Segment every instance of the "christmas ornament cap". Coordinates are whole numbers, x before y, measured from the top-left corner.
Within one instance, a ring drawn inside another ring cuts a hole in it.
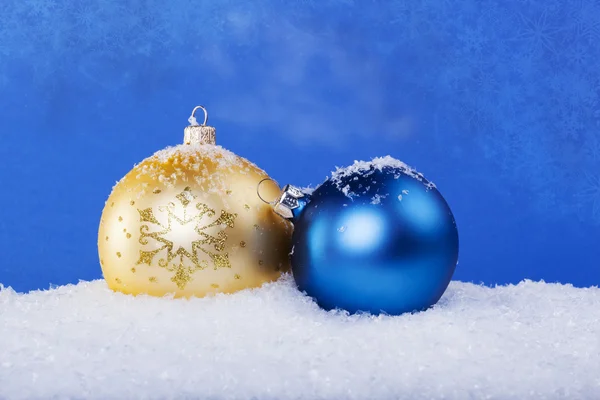
[[[274,212],[286,219],[294,219],[294,211],[302,207],[304,203],[308,200],[305,195],[301,190],[302,189],[289,184],[283,188],[279,197],[276,201],[272,203]]]
[[[196,106],[193,110],[191,115],[188,120],[191,124],[184,129],[184,143],[188,145],[193,144],[203,144],[216,145],[216,132],[215,127],[207,126],[208,116],[207,110],[202,106]],[[204,113],[204,120],[201,125],[196,121],[195,114],[198,109],[202,109]]]

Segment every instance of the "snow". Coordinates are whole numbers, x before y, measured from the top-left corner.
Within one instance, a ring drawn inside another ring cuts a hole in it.
[[[191,144],[189,145],[183,144],[175,146],[170,146],[164,149],[158,151],[150,157],[147,160],[158,161],[162,163],[166,163],[176,157],[187,158],[193,158],[200,154],[211,159],[215,162],[222,168],[228,168],[234,166],[242,166],[240,157],[228,150],[218,145],[204,144]]]
[[[311,195],[316,189],[317,188],[310,186],[306,186],[308,187],[303,187],[299,188],[301,192],[305,194],[306,195]]]
[[[245,175],[253,171],[258,174],[265,174],[265,172],[253,163],[218,145],[206,144],[181,144],[174,146],[170,146],[158,151],[146,158],[140,164],[135,164],[131,172],[117,181],[111,190],[111,195],[122,184],[127,180],[137,182],[134,187],[138,199],[146,195],[151,188],[146,180],[154,180],[167,187],[174,188],[178,183],[185,182],[190,179],[186,173],[188,171],[195,171],[193,178],[197,184],[203,185],[210,174],[212,184],[212,190],[218,193],[222,193],[228,185],[232,173]],[[211,160],[211,169],[224,173],[219,176],[209,171],[205,160]],[[131,177],[132,172],[136,175]]]
[[[168,163],[175,163],[179,167],[203,171],[202,158],[210,158],[218,168],[231,171],[232,167],[244,168],[244,163],[261,171],[256,165],[236,155],[232,152],[218,145],[206,144],[181,144],[173,146],[169,146],[156,152],[139,163],[134,164],[133,169],[136,173],[136,180],[146,176],[159,181],[164,184],[173,185],[177,180],[177,175],[165,176],[164,165]],[[113,191],[126,179],[127,174],[113,185],[111,192]]]
[[[354,176],[353,181],[359,180],[358,176],[360,175],[365,177],[371,175],[375,170],[382,171],[385,167],[390,167],[394,169],[394,178],[397,179],[403,174],[411,177],[423,183],[428,190],[432,189],[436,187],[434,183],[425,179],[424,175],[403,162],[388,155],[384,157],[376,157],[369,161],[359,161],[355,160],[353,164],[346,167],[336,167],[336,170],[331,172],[331,177],[326,180],[331,182],[347,197],[352,201],[354,197],[358,197],[361,195],[354,192],[347,178]],[[375,196],[371,200],[371,204],[379,204],[382,197]],[[358,187],[364,189],[364,194],[370,190],[370,186],[364,187],[359,183]],[[373,185],[378,182],[372,181]],[[402,197],[397,197],[401,201]]]
[[[388,155],[384,157],[376,157],[369,161],[361,161],[355,160],[352,165],[345,167],[336,167],[336,170],[332,172],[331,180],[337,185],[339,185],[343,179],[354,174],[359,173],[364,174],[373,168],[380,171],[387,167],[399,169],[406,174],[420,181],[425,180],[424,176],[419,172],[405,163]],[[434,188],[435,186],[432,182],[428,181],[427,183],[430,188]]]
[[[372,204],[376,205],[381,203],[381,200],[386,198],[389,194],[390,193],[383,195],[375,194],[372,199],[371,204]]]
[[[309,298],[297,291],[289,274],[278,281],[253,290],[192,300],[123,295],[110,291],[102,280],[20,294],[7,287],[0,291],[0,398],[75,398],[98,399],[150,398],[273,399],[387,399],[391,398],[438,399],[492,398],[507,399],[599,398],[600,386],[600,289],[529,281],[493,288],[454,281],[436,307],[425,312],[394,317],[347,314],[321,311]]]

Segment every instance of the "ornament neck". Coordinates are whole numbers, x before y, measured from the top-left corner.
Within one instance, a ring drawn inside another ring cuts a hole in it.
[[[281,194],[277,200],[272,203],[274,212],[282,217],[293,221],[296,220],[310,200],[310,196],[304,193],[298,188],[288,184],[282,190]]]
[[[186,145],[197,144],[205,144],[216,145],[216,132],[215,128],[209,126],[195,125],[191,125],[186,127],[184,131],[184,142]]]
[[[207,125],[208,115],[206,109],[202,106],[198,106],[194,108],[189,119],[190,125],[184,129],[184,142],[186,145],[199,144],[203,144],[216,145],[216,132],[215,128]],[[195,114],[198,109],[203,109],[205,118],[203,124],[198,124]]]

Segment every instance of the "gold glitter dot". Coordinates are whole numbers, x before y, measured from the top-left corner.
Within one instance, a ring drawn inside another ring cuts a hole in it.
[[[109,236],[106,236],[105,239],[107,242],[109,240]]]
[[[155,194],[157,194],[161,193],[161,190],[160,189],[156,189],[152,192]]]
[[[148,278],[149,282],[154,283],[158,282],[157,281],[157,278],[153,276],[152,276]]]
[[[136,202],[132,200],[131,202],[130,200],[130,204],[132,207],[135,203]]]
[[[232,191],[231,190],[227,190],[226,193],[226,195],[231,195],[232,193]]]
[[[120,252],[117,252],[116,254],[118,258],[122,258],[120,257],[122,256]]]
[[[130,239],[132,235],[129,233],[126,234],[127,239]]]
[[[240,244],[240,245],[242,248],[246,247],[246,242],[245,241],[241,241]]]
[[[234,277],[234,279],[240,279],[241,278],[239,274],[235,274]]]
[[[263,265],[264,264],[263,260],[259,260],[258,263],[259,265]]]
[[[122,222],[123,220],[122,216],[119,216],[118,219],[119,222]]]
[[[214,283],[210,285],[212,286],[211,287],[215,288],[219,288],[219,285]]]
[[[121,279],[117,278],[115,278],[115,282],[118,284],[121,284],[122,283]]]
[[[100,259],[100,264],[103,265],[104,264],[103,259]]]
[[[114,205],[114,202],[111,202],[110,208],[111,207],[115,206]]]
[[[244,208],[247,210],[250,210],[250,206],[248,204],[244,204]]]
[[[132,267],[131,270],[132,273],[135,273],[136,272],[136,268],[134,267]]]
[[[124,231],[123,232],[125,233],[127,231],[126,228],[122,230]]]

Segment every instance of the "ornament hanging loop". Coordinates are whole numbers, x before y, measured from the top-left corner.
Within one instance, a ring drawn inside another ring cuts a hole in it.
[[[267,181],[271,181],[277,185],[279,187],[278,182],[271,178],[264,178],[257,184],[257,188],[256,189],[257,195],[261,201],[262,201],[267,204],[271,205],[275,205],[278,199],[272,200],[274,201],[268,201],[261,196],[260,191],[260,187],[263,182]]]
[[[188,119],[189,125],[184,130],[184,143],[189,145],[194,144],[205,145],[203,144],[216,145],[216,132],[215,128],[207,125],[208,117],[208,112],[204,106],[199,105],[194,108],[191,115]],[[200,125],[197,121],[195,115],[199,109],[202,109],[204,113],[204,122]]]
[[[202,126],[206,126],[208,119],[208,113],[205,107],[201,105],[199,105],[194,108],[191,115],[188,120],[192,126],[199,125],[196,119],[195,114],[197,110],[202,109],[204,113],[204,122],[200,125]]]

